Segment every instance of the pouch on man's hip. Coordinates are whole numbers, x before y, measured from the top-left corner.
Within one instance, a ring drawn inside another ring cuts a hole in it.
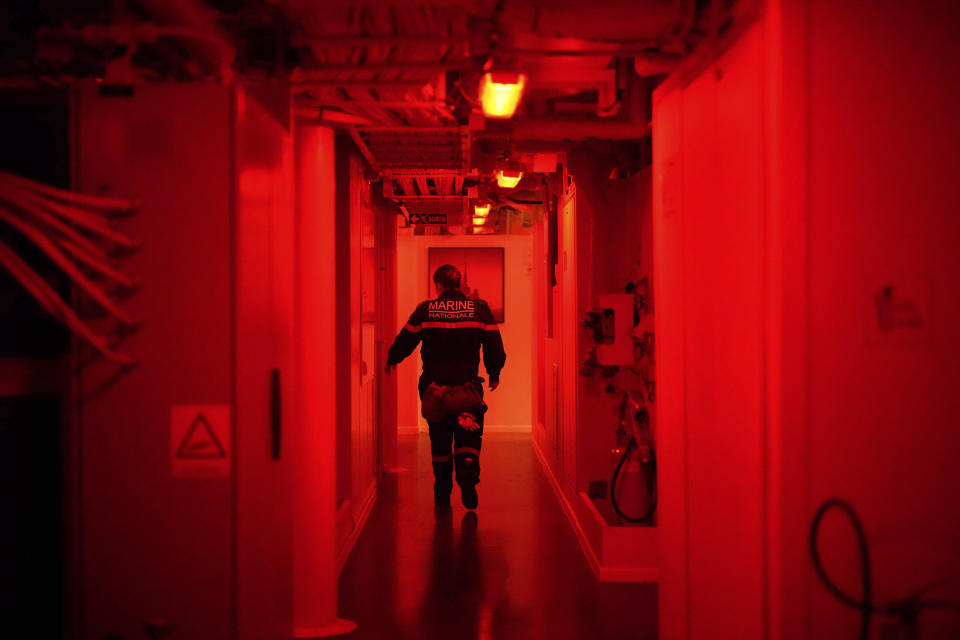
[[[421,402],[421,414],[427,421],[438,422],[452,416],[467,412],[479,417],[488,409],[482,398],[482,379],[478,379],[463,384],[450,386],[431,383],[425,390]]]

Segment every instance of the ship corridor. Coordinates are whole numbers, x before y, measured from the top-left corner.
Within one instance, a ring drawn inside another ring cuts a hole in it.
[[[96,640],[354,638],[571,639],[960,638],[958,371],[960,120],[960,10],[951,2],[760,0],[309,2],[298,0],[138,0],[67,3],[44,0],[0,7],[0,438],[0,637]],[[487,387],[477,509],[467,509],[455,484],[449,509],[434,507],[430,443],[418,396],[419,349],[387,374],[387,349],[419,303],[435,296],[431,276],[442,263],[459,267],[465,295],[487,300],[508,355],[497,390]]]

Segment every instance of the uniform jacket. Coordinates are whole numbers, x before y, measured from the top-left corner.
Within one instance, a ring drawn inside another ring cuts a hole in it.
[[[482,346],[485,367],[491,381],[497,381],[506,358],[501,335],[486,300],[468,299],[460,290],[444,291],[438,298],[424,301],[416,308],[388,351],[388,364],[395,365],[411,354],[422,340],[421,355],[424,369],[420,384],[432,382],[449,385],[461,384],[477,377],[479,368],[479,351]]]

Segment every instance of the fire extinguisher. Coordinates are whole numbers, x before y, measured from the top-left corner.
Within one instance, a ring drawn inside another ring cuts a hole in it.
[[[628,440],[622,455],[615,468],[611,479],[610,496],[613,508],[619,517],[631,523],[642,523],[651,521],[657,506],[657,472],[655,451],[650,433],[650,418],[646,407],[636,402],[629,393],[625,393],[620,406],[620,425],[627,432]],[[639,516],[630,516],[623,512],[617,501],[617,485],[625,463],[635,451],[639,457],[641,466],[649,492],[648,507],[646,512]]]

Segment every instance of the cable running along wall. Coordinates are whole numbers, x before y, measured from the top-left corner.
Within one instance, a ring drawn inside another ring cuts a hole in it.
[[[99,308],[117,321],[121,330],[128,330],[138,325],[138,319],[120,306],[119,299],[137,286],[137,280],[120,269],[114,258],[118,252],[136,250],[141,242],[115,229],[116,217],[136,212],[138,206],[133,200],[86,195],[56,188],[0,171],[0,222],[48,257],[72,282],[77,290],[92,299]],[[64,299],[20,254],[15,243],[0,242],[0,265],[49,313],[103,356],[125,366],[133,366],[135,359],[115,349],[118,335],[102,335],[92,328],[73,304]]]

